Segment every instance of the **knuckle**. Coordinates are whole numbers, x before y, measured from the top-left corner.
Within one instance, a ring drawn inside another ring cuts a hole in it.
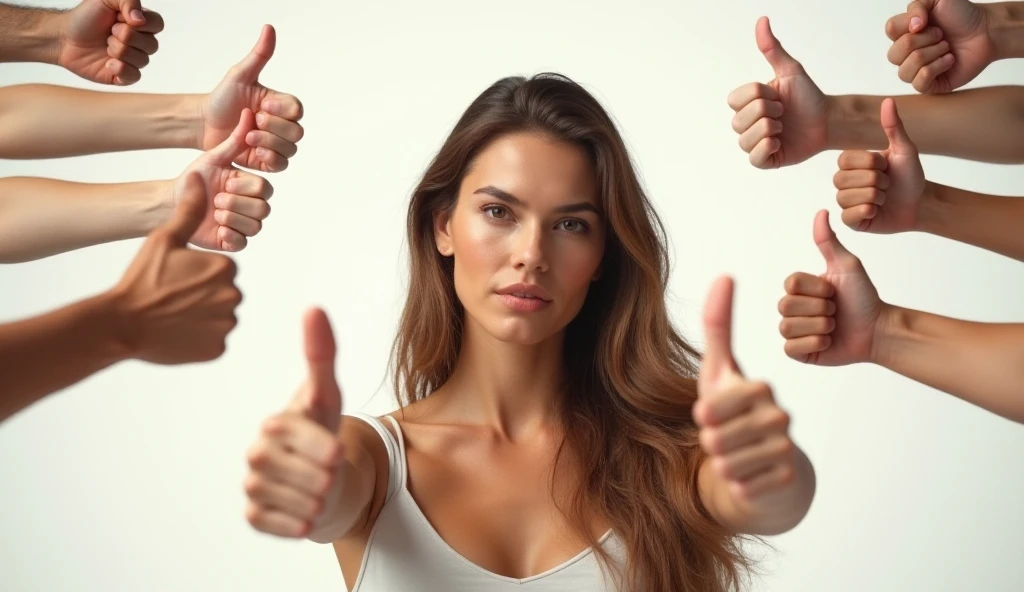
[[[248,523],[255,528],[259,529],[262,522],[262,512],[259,507],[254,504],[250,503],[246,505],[245,516]]]
[[[790,485],[795,479],[795,472],[792,466],[788,465],[784,465],[778,469],[778,483],[781,485]]]
[[[260,468],[265,467],[269,459],[269,451],[264,442],[261,440],[250,447],[250,448],[247,452],[247,461],[250,466],[254,468]]]
[[[731,122],[731,127],[735,133],[742,133],[744,130],[741,125],[741,121],[738,113],[732,117]]]
[[[246,477],[243,483],[243,488],[246,494],[251,497],[261,495],[264,491],[264,487],[262,479],[256,473],[249,473]]]
[[[757,381],[752,384],[751,397],[757,400],[770,401],[774,400],[773,391],[771,387],[767,382],[761,381]]]
[[[699,441],[703,449],[710,454],[715,454],[718,450],[719,437],[716,431],[711,429],[702,429],[699,434]]]
[[[790,424],[791,418],[789,413],[778,407],[774,407],[768,415],[767,420],[768,426],[773,428],[782,430],[787,429]],[[788,441],[788,438],[784,439]]]

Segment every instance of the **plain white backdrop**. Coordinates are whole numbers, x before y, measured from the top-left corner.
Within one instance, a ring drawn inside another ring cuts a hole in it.
[[[268,176],[276,188],[272,214],[261,233],[236,257],[244,300],[226,355],[213,363],[170,368],[124,362],[30,408],[0,428],[0,589],[7,591],[344,591],[331,547],[255,534],[243,518],[245,453],[262,419],[282,408],[303,377],[299,318],[307,305],[325,306],[340,342],[339,370],[348,411],[386,412],[394,407],[385,367],[405,287],[404,211],[411,188],[461,112],[489,84],[505,75],[559,71],[586,85],[616,118],[673,241],[672,312],[687,336],[701,345],[700,307],[713,277],[728,272],[737,278],[735,350],[745,372],[770,381],[794,418],[794,436],[816,465],[819,485],[815,503],[801,526],[771,541],[777,546],[754,589],[793,592],[1015,591],[1024,588],[1024,428],[874,366],[815,369],[790,360],[783,353],[776,308],[785,276],[794,271],[824,271],[810,232],[815,210],[829,207],[841,241],[861,257],[884,299],[897,304],[972,320],[1024,322],[1024,265],[984,251],[921,234],[890,236],[857,235],[839,224],[831,181],[838,152],[826,152],[801,165],[771,172],[753,169],[738,146],[725,96],[740,83],[773,78],[753,39],[756,18],[767,13],[783,45],[800,60],[826,93],[912,94],[886,59],[884,21],[904,8],[904,1],[822,2],[807,0],[577,2],[524,0],[503,4],[466,1],[312,2],[162,0],[149,3],[168,23],[153,60],[130,92],[205,93],[254,45],[263,23],[276,25],[279,46],[260,81],[304,101],[306,134],[288,171]],[[105,290],[117,281],[141,242],[126,241],[0,269],[0,322],[24,318]],[[0,176],[32,174],[90,183],[174,178],[199,153],[167,150],[30,162],[0,161]],[[938,182],[995,194],[1024,195],[1024,168],[924,157],[926,174]],[[0,84],[43,82],[102,89],[50,65],[0,65]],[[994,64],[972,86],[1024,82],[1024,60]]]

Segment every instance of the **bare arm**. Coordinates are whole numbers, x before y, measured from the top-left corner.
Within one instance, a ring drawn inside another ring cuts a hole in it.
[[[872,358],[873,362],[921,383],[953,395],[1016,422],[1024,423],[1024,324],[970,322],[898,307],[890,307],[883,322],[878,323],[882,334],[877,336]]]
[[[172,95],[104,92],[41,84],[27,84],[0,88],[0,127],[4,132],[0,137],[0,158],[15,159],[55,158],[98,153],[163,148],[198,148],[202,129],[200,101],[201,95]]]
[[[702,501],[714,519],[732,532],[766,536],[781,534],[794,528],[806,515],[814,498],[816,487],[816,476],[811,462],[801,449],[797,448],[793,452],[795,457],[793,477],[784,486],[756,499],[749,501],[730,492],[730,482],[713,470],[710,463],[706,461],[701,466],[698,478]]]
[[[977,193],[929,182],[926,187],[925,196],[921,204],[917,230],[974,245],[1024,262],[1024,197],[1004,197]]]
[[[56,64],[59,52],[59,33],[55,17],[58,13],[52,10],[38,8],[18,7],[0,3],[0,62],[34,62]]]
[[[49,394],[67,387],[123,359],[125,351],[112,334],[111,308],[107,304],[105,295],[82,301],[34,318],[0,325],[0,421],[5,420]]]
[[[986,4],[982,5],[987,8],[990,19],[988,26],[991,35],[996,47],[996,59],[1024,58],[1024,2],[1020,1]]]
[[[338,439],[342,447],[342,460],[336,475],[337,491],[332,500],[325,500],[325,509],[322,515],[315,520],[307,539],[322,544],[336,542],[359,532],[369,518],[379,473],[377,463],[383,461],[384,473],[386,477],[387,457],[380,436],[362,421],[354,418],[343,417],[338,432]],[[374,458],[383,452],[383,459]],[[376,446],[383,450],[375,450]]]
[[[893,97],[906,129],[921,152],[987,162],[1009,164],[1024,164],[1024,86],[1000,86],[965,90],[936,95],[919,94]],[[889,145],[880,122],[881,103],[886,96],[852,95],[827,97],[827,149],[849,149],[882,150]]]
[[[145,236],[170,216],[173,207],[170,183],[160,181],[117,184],[84,184],[41,178],[12,177],[0,179],[0,263],[15,263],[37,259],[80,248],[113,241]]]

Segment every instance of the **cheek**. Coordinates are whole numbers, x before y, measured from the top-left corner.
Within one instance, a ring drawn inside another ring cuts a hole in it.
[[[567,245],[563,248],[558,250],[557,261],[554,267],[557,271],[559,282],[573,300],[577,299],[582,302],[591,283],[598,270],[603,250],[596,244],[581,243]]]
[[[467,287],[466,282],[485,281],[499,271],[507,259],[505,251],[506,234],[500,232],[485,221],[469,219],[471,220],[458,220],[456,225],[452,228],[452,238],[455,257],[455,271],[457,288],[460,284]]]

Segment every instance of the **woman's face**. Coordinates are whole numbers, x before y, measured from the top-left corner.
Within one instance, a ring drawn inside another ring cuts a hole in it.
[[[604,225],[593,167],[582,148],[537,134],[517,133],[499,137],[480,152],[461,184],[456,205],[451,213],[435,219],[435,241],[442,255],[454,257],[454,289],[467,314],[466,323],[475,323],[500,341],[535,345],[562,331],[581,309],[591,282],[597,277],[604,250]]]

